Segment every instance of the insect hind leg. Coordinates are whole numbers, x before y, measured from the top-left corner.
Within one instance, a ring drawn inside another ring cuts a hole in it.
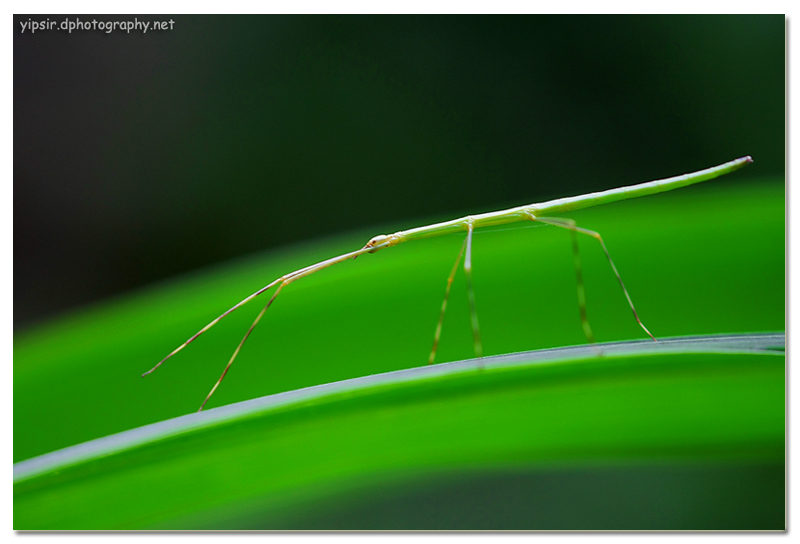
[[[631,298],[617,269],[603,241],[601,236],[598,232],[578,227],[575,221],[570,219],[541,217],[536,217],[529,213],[530,220],[541,222],[572,231],[573,237],[573,245],[574,259],[579,286],[578,291],[579,304],[581,307],[581,317],[584,324],[584,330],[590,342],[593,342],[593,337],[586,318],[585,299],[580,261],[577,248],[577,233],[585,234],[594,238],[599,242],[621,287],[636,321],[652,340],[656,342],[656,339],[643,323],[639,317]]]

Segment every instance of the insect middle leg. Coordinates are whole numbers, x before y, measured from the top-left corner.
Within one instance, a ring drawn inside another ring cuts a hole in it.
[[[593,337],[586,318],[585,295],[584,290],[576,237],[576,233],[582,233],[590,236],[596,239],[600,244],[620,285],[637,322],[650,338],[656,341],[656,339],[650,332],[640,319],[629,294],[617,269],[602,239],[601,235],[597,232],[578,227],[575,221],[570,219],[541,217],[536,217],[531,214],[528,214],[531,220],[540,222],[569,230],[573,233],[573,245],[574,259],[576,270],[576,276],[578,280],[578,292],[579,304],[581,308],[581,318],[588,341],[593,342]]]
[[[433,364],[438,347],[442,326],[443,320],[446,310],[450,292],[454,277],[466,249],[466,255],[464,266],[467,284],[474,344],[474,348],[476,357],[482,357],[482,345],[481,341],[473,288],[472,283],[472,267],[471,254],[473,225],[469,223],[467,237],[464,242],[448,278],[445,295],[443,300],[439,318],[437,325],[432,349],[429,357],[428,364]]]
[[[472,280],[472,261],[471,257],[472,251],[472,237],[474,228],[472,223],[468,223],[468,233],[466,243],[466,252],[464,265],[464,269],[466,278],[470,308],[471,322],[473,334],[474,348],[476,357],[482,357],[482,345],[481,341]]]
[[[443,320],[446,310],[450,292],[454,277],[464,253],[467,241],[465,239],[457,258],[457,259],[448,277],[445,295],[442,304],[439,319],[437,323],[432,349],[429,357],[428,364],[433,364],[438,347],[442,326]]]

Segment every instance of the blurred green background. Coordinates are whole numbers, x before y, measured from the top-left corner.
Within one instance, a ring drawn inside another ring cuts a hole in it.
[[[657,337],[785,329],[784,17],[204,17],[174,16],[174,31],[157,33],[14,33],[14,461],[196,410],[259,308],[255,306],[237,312],[144,381],[139,375],[229,306],[280,274],[361,246],[370,236],[452,217],[687,173],[750,153],[756,163],[730,176],[672,193],[576,212],[570,217],[602,234],[644,321]],[[725,428],[770,432],[758,453],[729,437],[732,462],[680,435],[676,450],[615,450],[601,465],[560,465],[551,471],[534,455],[513,466],[498,430],[498,455],[483,457],[469,449],[469,429],[451,447],[473,464],[449,465],[445,455],[431,468],[402,462],[384,474],[352,475],[347,484],[307,480],[296,450],[275,452],[295,461],[298,480],[288,484],[294,506],[265,524],[223,513],[225,508],[249,512],[288,493],[200,505],[174,489],[194,485],[209,491],[232,475],[209,468],[218,454],[236,464],[236,450],[217,445],[229,430],[176,447],[159,463],[147,451],[121,465],[88,465],[89,481],[73,475],[16,488],[15,513],[62,527],[88,512],[100,501],[111,514],[93,519],[99,526],[198,527],[203,516],[240,527],[334,527],[334,519],[375,519],[380,528],[419,501],[506,489],[509,478],[580,494],[615,481],[632,506],[637,502],[627,482],[650,481],[649,491],[671,504],[702,496],[695,484],[717,496],[727,487],[750,490],[773,527],[782,492],[782,372],[776,366],[765,389],[723,419]],[[425,364],[446,280],[463,238],[447,236],[359,258],[289,286],[264,319],[209,407],[316,384]],[[529,225],[476,232],[474,254],[476,296],[487,355],[581,343],[569,234],[558,229]],[[581,241],[590,320],[599,342],[642,337],[600,249],[590,238]],[[437,362],[473,356],[463,276],[456,276]],[[128,506],[97,499],[99,487],[119,494],[124,479],[184,506],[171,514],[135,510],[148,496],[131,493]],[[721,397],[707,396],[682,374],[672,397],[682,406],[713,406]],[[490,388],[469,407],[503,404],[490,414],[518,413],[516,400]],[[594,410],[591,394],[573,396],[576,408],[559,421],[574,422]],[[386,442],[424,452],[426,444],[401,433]],[[423,418],[433,428],[451,419],[444,399],[440,416]],[[697,437],[721,424],[700,413]],[[164,470],[175,475],[174,487],[152,483]],[[316,484],[325,487],[316,507],[307,509]],[[308,444],[325,443],[325,435],[305,430]],[[629,407],[646,415],[662,409],[643,409],[637,396]],[[522,487],[509,498],[535,503]],[[718,371],[727,384],[738,363]],[[536,389],[539,378],[532,374],[521,383]],[[644,457],[650,469],[631,462],[631,455]],[[130,507],[131,519],[110,520]],[[541,418],[534,398],[527,414]],[[750,519],[728,509],[726,519]],[[330,445],[348,459],[347,446]],[[599,452],[586,446],[590,464]]]
[[[174,20],[173,30],[158,32],[18,32],[29,16],[14,17],[14,320],[17,330],[107,296],[236,256],[335,233],[380,229],[390,223],[406,228],[428,221],[620,186],[697,170],[750,153],[758,162],[742,178],[784,175],[784,16],[317,16],[160,17]],[[134,17],[84,15],[81,20],[126,20]],[[33,19],[62,21],[67,17],[40,15]]]

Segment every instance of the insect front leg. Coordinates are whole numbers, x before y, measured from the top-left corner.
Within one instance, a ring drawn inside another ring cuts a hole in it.
[[[198,410],[198,412],[202,411],[208,401],[214,393],[225,377],[229,369],[238,355],[241,349],[260,320],[279,294],[283,288],[289,282],[283,281],[270,299],[258,315],[240,342],[218,380],[213,387]]]

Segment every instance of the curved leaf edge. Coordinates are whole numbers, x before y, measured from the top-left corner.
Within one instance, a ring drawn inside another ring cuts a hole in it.
[[[633,357],[674,353],[753,353],[783,356],[785,351],[785,332],[765,332],[761,333],[727,334],[665,338],[657,341],[637,340],[553,348],[472,359],[382,373],[308,387],[261,397],[170,419],[96,439],[15,463],[12,471],[15,483],[81,463],[134,448],[147,443],[295,405],[346,393],[366,392],[371,389],[490,369],[508,368],[589,360],[605,357]]]

